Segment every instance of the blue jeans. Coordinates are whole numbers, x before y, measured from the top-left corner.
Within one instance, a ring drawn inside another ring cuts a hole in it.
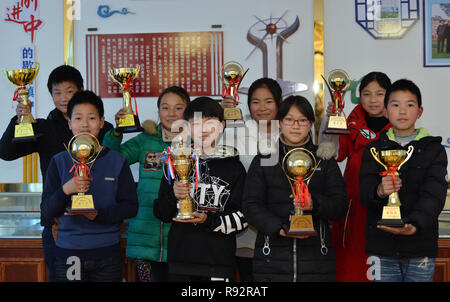
[[[433,280],[435,265],[435,258],[424,257],[422,258],[401,258],[379,257],[380,261],[380,280],[375,280],[373,281],[390,282],[432,282]]]
[[[71,259],[56,257],[55,263],[56,279],[57,282],[66,282],[70,281],[87,282],[122,282],[122,269],[123,271],[122,257],[118,255],[94,260],[85,260],[71,261]],[[73,258],[77,259],[77,257],[68,257]]]

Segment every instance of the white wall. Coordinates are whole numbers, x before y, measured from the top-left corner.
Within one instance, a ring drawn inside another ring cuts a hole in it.
[[[283,79],[307,84],[311,89],[313,82],[313,0],[280,0],[276,1],[266,0],[231,0],[227,1],[211,0],[112,0],[108,1],[92,0],[81,0],[80,20],[75,21],[75,65],[85,77],[86,68],[85,47],[85,35],[91,33],[103,34],[120,33],[133,33],[209,31],[212,24],[221,24],[222,28],[217,30],[224,32],[224,61],[233,60],[240,62],[244,67],[250,69],[242,84],[246,88],[256,79],[262,77],[262,55],[260,50],[255,51],[249,59],[245,60],[248,54],[253,50],[254,46],[248,42],[246,37],[248,29],[258,21],[255,15],[263,19],[281,16],[287,9],[288,11],[284,18],[289,25],[299,16],[301,25],[297,31],[289,37],[283,47]],[[62,0],[57,0],[39,1],[41,18],[45,23],[36,36],[37,59],[42,65],[37,81],[38,117],[46,117],[49,111],[54,108],[46,87],[46,80],[52,69],[63,63],[63,43]],[[19,60],[16,56],[17,50],[22,44],[28,42],[27,37],[19,26],[0,22],[0,37],[7,37],[7,43],[3,42],[0,51],[0,67],[16,68]],[[0,133],[5,129],[10,119],[15,113],[15,104],[13,109],[10,101],[14,88],[5,80],[0,80],[0,90],[3,96],[3,108],[0,112]],[[6,162],[0,160],[0,182],[22,182],[22,161]],[[137,98],[141,121],[148,119],[157,120],[156,98]],[[120,10],[125,7],[135,15],[115,15],[106,19],[97,16],[98,5],[110,5],[112,10]],[[122,99],[104,99],[106,120],[114,122],[114,115],[122,105]],[[244,114],[248,112],[246,102],[247,97],[243,96],[241,108]],[[301,94],[313,101],[312,89]],[[98,28],[97,32],[88,32],[87,29],[93,27]],[[132,167],[133,173],[137,179],[137,167]],[[125,139],[129,139],[134,134],[125,134]]]
[[[401,78],[408,78],[417,84],[421,90],[424,110],[422,117],[418,121],[417,126],[427,128],[432,135],[443,137],[443,143],[448,145],[447,140],[450,136],[450,124],[449,120],[450,104],[450,96],[447,89],[450,84],[450,67],[428,68],[423,68],[423,29],[422,20],[423,12],[422,1],[420,1],[420,18],[402,39],[382,40],[374,40],[355,20],[354,0],[325,0],[324,5],[325,73],[336,68],[344,69],[352,79],[358,79],[372,70],[385,72],[394,81]],[[345,111],[348,115],[355,106],[350,100],[350,93],[347,94]],[[450,149],[446,148],[447,154],[450,159]],[[328,91],[326,95],[326,103],[329,99]]]

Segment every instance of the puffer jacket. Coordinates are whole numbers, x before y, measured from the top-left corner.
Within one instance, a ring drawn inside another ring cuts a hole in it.
[[[137,188],[139,206],[137,216],[129,221],[127,241],[126,256],[129,258],[166,262],[167,260],[167,237],[171,224],[162,222],[153,215],[153,203],[158,194],[160,183],[163,173],[163,167],[160,160],[161,152],[169,145],[162,140],[161,125],[156,126],[154,122],[146,120],[143,124],[145,131],[141,133],[122,144],[121,144],[123,136],[115,137],[112,130],[107,133],[103,141],[104,145],[123,154],[130,165],[139,162],[139,180]]]
[[[287,151],[287,147],[279,141],[279,161],[276,165],[268,166],[261,165],[261,160],[268,157],[268,155],[258,155],[253,159],[247,175],[243,198],[243,210],[248,222],[258,230],[255,246],[253,268],[255,281],[281,282],[300,281],[310,282],[335,281],[335,253],[332,248],[331,235],[328,221],[342,218],[346,212],[348,202],[344,182],[339,168],[333,156],[334,152],[323,152],[334,145],[327,142],[322,143],[319,150],[312,142],[308,142],[304,147],[315,154],[318,166],[308,185],[313,204],[312,214],[314,227],[319,235],[303,239],[296,239],[279,236],[280,229],[288,223],[289,216],[293,209],[292,193],[290,185],[281,167],[283,158]]]
[[[436,257],[438,252],[438,217],[444,206],[448,187],[447,164],[447,153],[441,144],[442,138],[430,136],[425,128],[420,128],[417,137],[407,145],[403,147],[395,141],[395,137],[392,128],[388,131],[382,133],[380,139],[367,144],[363,155],[360,176],[360,183],[361,201],[368,209],[366,231],[366,252],[373,255],[392,257]],[[377,151],[388,150],[406,149],[410,146],[414,146],[414,150],[410,159],[403,164],[398,171],[399,175],[402,180],[402,187],[398,192],[401,203],[400,211],[404,221],[413,225],[417,228],[416,234],[410,236],[396,235],[377,229],[377,223],[382,216],[383,207],[388,203],[388,197],[378,198],[377,189],[381,181],[380,173],[386,169],[374,159],[370,152],[370,148],[374,147]]]

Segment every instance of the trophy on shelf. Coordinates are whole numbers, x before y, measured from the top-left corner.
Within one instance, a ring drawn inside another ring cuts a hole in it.
[[[196,189],[198,186],[199,170],[197,153],[193,148],[184,145],[181,135],[177,144],[171,150],[169,146],[163,153],[161,159],[162,162],[167,164],[168,168],[168,174],[169,184],[171,179],[174,179],[176,174],[182,184],[189,184],[189,176],[194,167],[196,175]],[[193,198],[190,195],[181,200],[178,200],[177,204],[178,212],[176,218],[180,220],[192,219],[194,218],[193,213],[195,209]]]
[[[414,146],[409,146],[407,151],[402,149],[398,150],[382,150],[378,153],[374,147],[370,148],[370,151],[374,159],[385,168],[384,172],[380,173],[381,176],[390,175],[392,176],[392,181],[395,189],[395,176],[399,176],[398,171],[405,162],[409,160],[414,150]],[[401,217],[401,213],[400,208],[401,204],[398,193],[397,191],[389,195],[389,196],[387,205],[383,207],[382,219],[378,221],[378,225],[382,225],[392,227],[403,227],[405,224]]]
[[[340,135],[349,133],[347,126],[347,122],[345,116],[341,116],[340,113],[343,113],[344,103],[343,99],[350,86],[351,81],[347,73],[343,70],[339,69],[336,69],[329,72],[326,79],[322,76],[324,82],[328,88],[331,97],[334,104],[332,111],[333,115],[330,115],[327,127],[324,131],[324,133],[329,134],[336,134]]]
[[[289,181],[295,201],[294,206],[294,215],[290,215],[290,225],[288,229],[285,229],[287,235],[306,235],[313,236],[317,235],[313,224],[312,215],[304,214],[303,210],[308,206],[310,196],[308,188],[307,182],[313,175],[317,167],[315,157],[309,150],[302,148],[296,148],[289,151],[284,157],[282,163],[282,169]]]
[[[248,69],[244,72],[243,67],[237,62],[231,61],[224,64],[222,68],[221,78],[225,87],[222,94],[222,99],[229,95],[236,101],[237,106],[239,98],[238,90],[243,78],[248,71]],[[224,108],[224,118],[228,126],[239,126],[243,125],[242,111],[237,107],[233,108]]]
[[[142,132],[143,130],[139,121],[138,115],[133,112],[131,101],[132,83],[139,73],[140,71],[140,65],[137,65],[136,68],[115,68],[109,69],[109,74],[112,80],[119,84],[122,90],[123,96],[123,109],[126,109],[126,115],[119,120],[116,130],[121,133]],[[135,100],[135,108],[137,113],[137,104]]]
[[[102,148],[95,136],[89,133],[83,133],[76,135],[69,141],[69,145],[66,148],[69,155],[73,162],[73,166],[70,172],[74,171],[74,177],[87,177],[92,181],[92,177],[90,173],[90,169],[97,158]],[[77,193],[77,195],[72,195],[71,200],[71,206],[68,210],[68,215],[77,215],[97,212],[94,206],[93,196],[91,194]]]
[[[17,87],[17,88],[14,94],[14,100],[20,101],[18,100],[21,99],[21,103],[27,106],[31,105],[28,99],[28,91],[26,88],[26,86],[31,84],[36,77],[39,71],[40,66],[38,62],[35,62],[35,68],[17,69],[7,71],[4,67],[2,71],[7,80]],[[22,142],[26,142],[35,141],[40,135],[34,133],[33,125],[36,121],[30,112],[28,115],[22,115],[15,126],[15,134],[12,143]]]

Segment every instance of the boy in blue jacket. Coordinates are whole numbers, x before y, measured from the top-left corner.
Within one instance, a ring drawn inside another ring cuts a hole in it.
[[[101,281],[118,282],[122,281],[122,260],[120,244],[120,225],[123,220],[136,216],[138,206],[136,188],[129,166],[125,158],[119,153],[103,146],[98,156],[90,168],[91,179],[79,176],[75,177],[71,170],[73,163],[67,151],[60,152],[51,159],[47,172],[41,206],[42,216],[48,219],[58,219],[60,224],[55,238],[56,246],[55,255],[56,281]],[[104,112],[102,100],[91,91],[80,91],[73,96],[69,103],[67,111],[69,119],[69,126],[74,135],[82,133],[89,133],[97,137],[104,122]],[[93,214],[73,215],[68,215],[64,212],[70,204],[72,195],[77,193],[87,193],[92,195],[97,212]]]

